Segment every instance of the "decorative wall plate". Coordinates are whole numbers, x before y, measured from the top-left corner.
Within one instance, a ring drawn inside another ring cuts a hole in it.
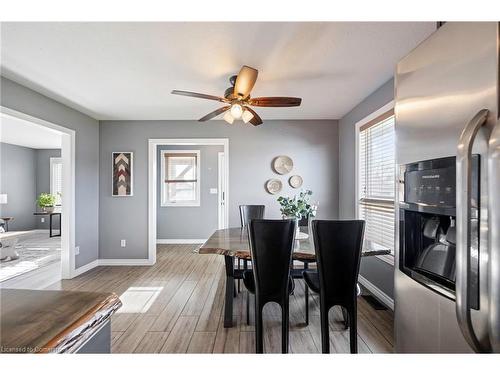
[[[283,175],[289,173],[293,168],[293,162],[291,158],[287,156],[282,155],[277,157],[273,160],[273,168],[276,173]]]
[[[276,194],[282,190],[282,182],[279,180],[275,179],[271,179],[266,182],[266,189],[268,193],[272,194]]]
[[[301,176],[299,175],[294,175],[289,178],[289,183],[292,188],[298,188],[302,186],[303,182],[303,180]]]

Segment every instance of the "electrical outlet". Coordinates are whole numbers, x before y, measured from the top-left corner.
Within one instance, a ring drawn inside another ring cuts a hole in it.
[[[75,255],[79,255],[80,253],[80,248],[81,247],[77,246],[75,248]]]
[[[210,194],[216,194],[218,193],[218,189],[216,188],[210,188]]]
[[[45,218],[41,217],[43,218],[40,219],[42,224],[43,223],[45,222]]]
[[[127,240],[123,239],[121,241],[121,247],[126,247],[126,241]]]

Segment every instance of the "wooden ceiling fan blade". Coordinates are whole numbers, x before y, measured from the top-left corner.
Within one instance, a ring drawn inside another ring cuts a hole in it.
[[[268,107],[289,107],[300,106],[302,98],[290,97],[260,97],[258,98],[251,98],[248,102],[248,104],[253,106]]]
[[[221,102],[228,102],[226,99],[221,97],[199,93],[187,91],[178,90],[174,90],[170,93],[177,95],[199,98],[204,99],[213,100]]]
[[[253,114],[254,117],[249,121],[252,125],[257,126],[262,124],[263,122],[259,115],[251,108],[249,107],[245,107],[249,112]]]
[[[238,98],[247,98],[250,94],[251,91],[254,86],[257,79],[258,74],[258,70],[247,66],[243,66],[237,76],[236,81],[234,87],[234,96]]]
[[[206,115],[198,120],[198,121],[203,122],[211,119],[225,112],[230,109],[230,106],[224,106]]]

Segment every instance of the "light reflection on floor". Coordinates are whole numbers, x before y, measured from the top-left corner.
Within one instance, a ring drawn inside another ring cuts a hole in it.
[[[131,286],[120,296],[123,306],[115,313],[119,314],[124,313],[146,313],[162,291],[163,287],[135,287]]]

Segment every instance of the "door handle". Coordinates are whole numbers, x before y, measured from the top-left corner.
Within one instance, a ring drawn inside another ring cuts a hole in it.
[[[471,280],[471,219],[472,161],[472,149],[476,135],[481,127],[485,123],[489,113],[488,109],[482,109],[476,114],[464,128],[459,140],[457,148],[456,167],[456,190],[457,194],[456,198],[457,232],[456,257],[456,312],[458,323],[464,337],[470,346],[477,352],[486,351],[482,347],[476,334],[471,320],[470,297],[469,288]]]
[[[490,249],[488,266],[489,304],[489,335],[493,352],[500,353],[500,119],[493,130],[489,139],[488,158],[488,169],[489,217],[489,238],[488,240]]]

